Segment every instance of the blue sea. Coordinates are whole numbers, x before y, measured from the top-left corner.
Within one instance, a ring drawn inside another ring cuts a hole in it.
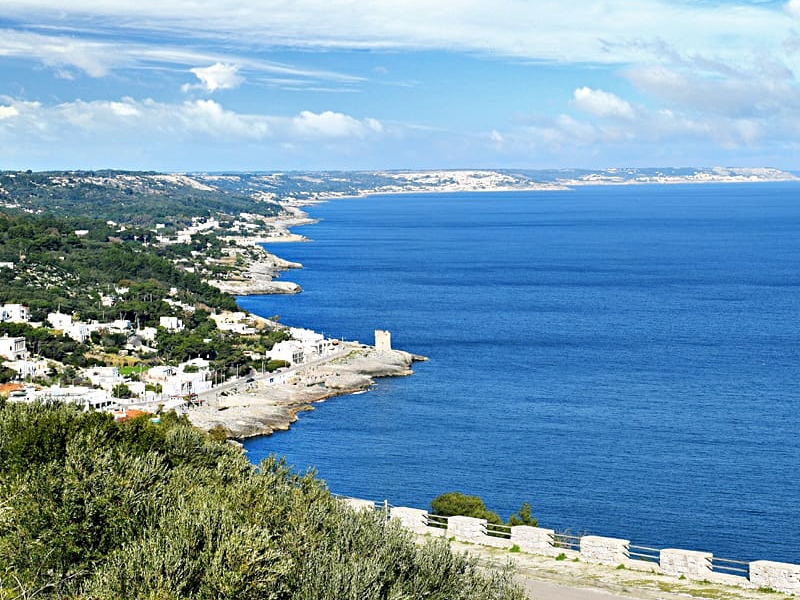
[[[336,200],[310,208],[321,223],[296,229],[314,242],[274,245],[269,250],[306,267],[284,275],[304,288],[300,295],[239,298],[242,308],[339,337],[372,343],[374,328],[391,329],[394,347],[429,356],[412,377],[380,380],[371,393],[333,398],[300,415],[290,431],[245,442],[252,462],[277,452],[300,471],[313,466],[334,492],[425,509],[440,492],[455,491],[478,495],[504,518],[529,501],[541,526],[630,539],[637,545],[705,550],[732,559],[800,560],[800,183],[590,187],[572,191],[398,195]]]

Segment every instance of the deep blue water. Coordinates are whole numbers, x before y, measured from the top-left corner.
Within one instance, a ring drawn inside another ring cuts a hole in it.
[[[371,343],[374,328],[391,329],[394,346],[431,357],[410,378],[382,379],[371,393],[332,399],[303,414],[289,432],[246,442],[254,463],[274,451],[301,470],[312,464],[334,492],[424,509],[437,494],[455,490],[480,496],[504,517],[529,500],[542,526],[628,538],[639,544],[713,551],[724,558],[800,561],[800,392],[800,184],[745,184],[582,188],[571,192],[410,195],[335,200],[311,209],[323,222],[297,230],[313,238],[314,243],[274,245],[273,252],[306,266],[285,276],[305,288],[301,295],[240,298],[242,307],[263,315],[280,314],[284,322]]]

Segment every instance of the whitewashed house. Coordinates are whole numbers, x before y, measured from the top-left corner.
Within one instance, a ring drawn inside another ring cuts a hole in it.
[[[295,340],[287,340],[275,344],[269,353],[270,358],[274,360],[282,360],[295,365],[303,363],[305,359],[303,344]]]
[[[20,304],[4,304],[2,308],[2,321],[6,322],[23,323],[27,323],[30,319],[28,306]]]
[[[47,317],[47,321],[53,329],[64,332],[73,322],[72,316],[64,313],[56,312],[48,313]]]
[[[9,337],[7,334],[0,338],[0,355],[10,361],[15,361],[27,358],[28,354],[26,347],[26,342],[24,337]]]
[[[181,320],[176,317],[168,316],[161,316],[159,320],[159,326],[164,328],[170,331],[180,331],[184,329],[184,326]]]
[[[49,373],[50,369],[48,361],[42,359],[36,360],[23,360],[7,361],[2,365],[17,372],[20,378],[35,377],[41,377],[45,376]]]

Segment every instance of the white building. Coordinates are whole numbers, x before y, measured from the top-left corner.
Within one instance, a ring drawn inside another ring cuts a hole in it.
[[[140,329],[136,330],[135,335],[136,335],[144,340],[151,342],[154,341],[158,330],[154,327],[145,327]]]
[[[124,332],[128,331],[131,327],[131,321],[126,319],[116,319],[111,325],[111,329],[120,332]]]
[[[42,377],[47,375],[50,371],[50,367],[48,361],[44,360],[17,360],[15,361],[6,361],[2,365],[17,372],[20,378],[33,377]]]
[[[125,378],[120,375],[117,367],[100,367],[96,366],[83,371],[83,375],[87,377],[91,381],[93,385],[98,386],[105,390],[110,392],[115,386],[125,382]]]
[[[164,328],[170,331],[181,331],[184,327],[182,321],[176,317],[162,316],[159,320],[159,326]]]
[[[298,328],[290,328],[289,332],[293,339],[301,343],[303,348],[304,360],[308,361],[325,356],[331,353],[335,350],[335,345],[333,340],[327,339],[321,334],[308,329]]]
[[[90,331],[89,326],[85,323],[79,322],[75,322],[66,329],[64,330],[64,334],[78,342],[83,343],[90,337]]]
[[[25,339],[24,337],[10,337],[6,335],[0,338],[0,355],[10,361],[14,361],[26,358],[28,356]]]
[[[303,346],[301,342],[294,340],[287,340],[275,344],[269,354],[270,358],[274,360],[282,360],[295,365],[302,363],[305,358]]]
[[[70,327],[73,321],[72,317],[73,316],[58,312],[56,312],[47,314],[47,321],[53,329],[64,332]]]
[[[86,411],[91,410],[112,410],[116,407],[116,403],[107,391],[78,386],[72,386],[66,387],[55,386],[41,390],[36,395],[36,399],[42,401],[49,400],[75,404],[81,407]]]
[[[202,359],[196,359],[183,364],[181,367],[167,366],[154,367],[148,370],[146,374],[142,376],[143,380],[150,383],[159,383],[162,387],[162,394],[166,396],[183,396],[208,391],[212,386],[212,382],[209,377],[208,367],[202,367],[203,362],[208,363]],[[187,365],[192,365],[198,368],[197,372],[186,372],[182,369]]]
[[[211,315],[210,318],[214,320],[219,330],[233,332],[242,335],[251,335],[257,332],[254,319],[246,313],[241,311],[233,312],[224,311],[218,314]]]
[[[28,307],[20,304],[4,304],[2,308],[2,321],[18,323],[26,323],[30,319]]]

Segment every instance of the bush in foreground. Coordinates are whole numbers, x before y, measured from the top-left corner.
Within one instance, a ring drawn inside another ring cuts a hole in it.
[[[109,415],[79,412],[71,407],[13,404],[0,407],[0,573],[0,598],[28,597],[189,599],[298,599],[302,600],[441,599],[516,600],[522,597],[505,574],[481,574],[473,562],[452,552],[440,539],[420,546],[395,524],[386,525],[376,513],[355,513],[338,502],[312,474],[295,475],[282,461],[271,459],[254,468],[239,451],[198,431],[174,415],[165,415],[159,425],[142,418],[118,425]]]

